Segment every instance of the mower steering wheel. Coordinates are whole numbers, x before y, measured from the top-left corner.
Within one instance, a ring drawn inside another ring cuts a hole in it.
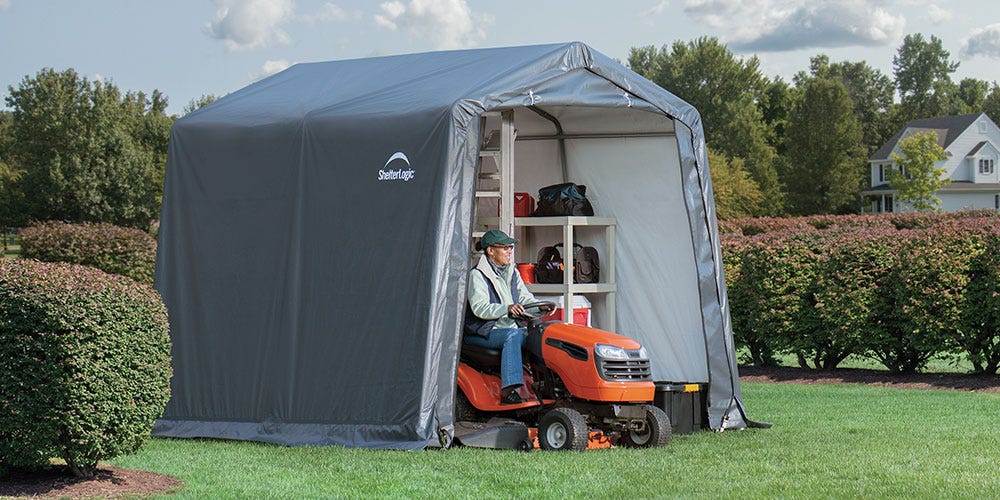
[[[541,301],[527,304],[521,306],[525,309],[525,313],[521,315],[510,315],[512,318],[517,317],[528,320],[541,318],[548,312],[553,311],[556,307],[556,303],[549,301]],[[536,313],[528,313],[530,309],[535,309]]]

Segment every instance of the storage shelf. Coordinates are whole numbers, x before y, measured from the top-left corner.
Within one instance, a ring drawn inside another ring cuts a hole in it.
[[[582,216],[558,216],[554,217],[514,217],[514,225],[523,227],[554,226],[612,226],[616,225],[616,219],[612,217]]]
[[[569,289],[571,294],[590,293],[611,293],[616,291],[616,285],[609,283],[575,283],[567,287],[565,284],[534,283],[536,284],[526,284],[528,290],[533,293],[552,294],[565,294],[568,287]]]
[[[601,326],[612,331],[616,326],[616,296],[617,288],[615,278],[615,236],[617,220],[612,217],[584,216],[558,216],[554,217],[514,217],[514,226],[529,232],[531,228],[550,227],[561,228],[563,235],[563,248],[572,248],[575,240],[574,227],[591,227],[604,228],[606,255],[602,256],[601,283],[571,283],[573,278],[572,266],[564,266],[563,283],[538,283],[526,285],[529,291],[540,294],[556,294],[564,296],[565,322],[571,322],[573,317],[572,296],[576,294],[601,294],[605,296],[605,314],[603,320],[606,324]],[[572,253],[565,251],[564,261],[572,262]]]

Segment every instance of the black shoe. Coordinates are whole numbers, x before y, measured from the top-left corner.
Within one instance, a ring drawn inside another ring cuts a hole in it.
[[[509,405],[522,404],[528,401],[524,399],[517,393],[517,387],[506,390],[501,397],[500,405]]]

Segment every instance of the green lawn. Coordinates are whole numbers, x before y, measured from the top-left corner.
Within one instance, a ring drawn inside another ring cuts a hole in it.
[[[213,498],[423,497],[428,498],[613,498],[686,497],[709,498],[839,497],[1000,498],[1000,478],[995,469],[1000,452],[1000,430],[995,423],[1000,394],[904,390],[848,385],[801,385],[745,383],[743,396],[752,418],[775,423],[773,429],[675,436],[669,447],[649,450],[617,449],[573,453],[494,451],[463,448],[417,452],[354,450],[336,447],[298,448],[235,442],[153,439],[139,454],[114,460],[117,466],[150,470],[179,477],[187,486],[176,497]]]
[[[10,257],[19,256],[20,252],[20,242],[16,236],[9,234],[0,234],[0,238],[6,239],[6,249],[4,249],[3,240],[0,240],[0,257]]]

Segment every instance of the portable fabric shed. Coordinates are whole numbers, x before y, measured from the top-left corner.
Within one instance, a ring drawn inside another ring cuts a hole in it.
[[[711,428],[743,428],[748,424],[741,400],[703,132],[698,112],[680,99],[582,43],[565,44],[440,52],[297,65],[227,96],[177,121],[171,133],[157,257],[156,285],[169,309],[173,347],[172,398],[153,432],[160,436],[246,439],[291,444],[335,444],[355,447],[417,449],[436,444],[452,433],[455,380],[468,271],[481,116],[488,111],[513,110],[518,137],[550,135],[553,139],[515,142],[519,191],[561,182],[560,153],[564,155],[569,180],[586,185],[598,213],[617,217],[617,322],[611,329],[640,340],[650,352],[655,380],[708,383],[708,417]],[[561,122],[560,142],[545,113]]]

